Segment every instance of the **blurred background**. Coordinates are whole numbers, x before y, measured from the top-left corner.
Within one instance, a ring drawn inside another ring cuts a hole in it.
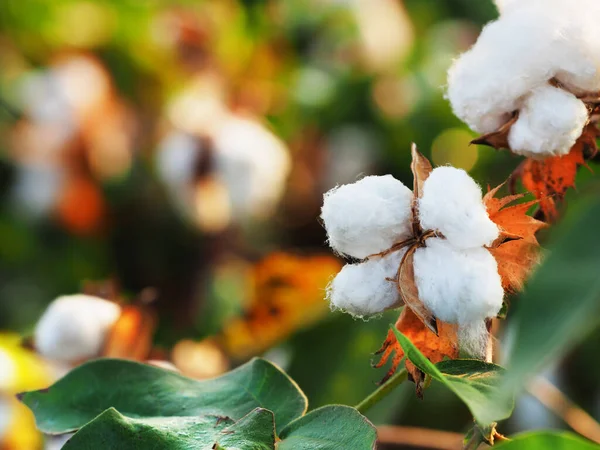
[[[437,165],[449,163],[467,170],[483,185],[501,183],[520,162],[506,153],[467,145],[474,136],[453,114],[443,96],[446,72],[452,58],[473,44],[483,24],[498,15],[491,0],[211,0],[179,1],[3,0],[0,12],[0,450],[38,450],[44,445],[29,416],[11,398],[16,391],[47,386],[64,368],[26,348],[37,322],[49,303],[60,295],[86,293],[118,303],[122,315],[100,354],[169,361],[185,374],[199,378],[217,375],[259,354],[285,368],[307,394],[312,408],[329,403],[357,404],[384,374],[368,364],[398,312],[365,323],[330,311],[324,299],[326,284],[343,263],[326,248],[324,230],[318,219],[323,193],[338,184],[353,182],[362,175],[389,173],[411,186],[409,143],[414,142]],[[368,415],[376,423],[464,433],[471,426],[468,411],[450,392],[435,384],[420,402],[414,398],[412,385],[405,384]],[[589,344],[571,354],[561,370],[549,370],[549,377],[591,414],[600,417],[599,366],[589,364],[600,340],[598,333]],[[563,422],[526,394],[511,421],[501,427],[504,434],[535,427],[567,427]],[[409,446],[388,445],[381,448],[418,448]],[[591,176],[585,172],[579,186]]]

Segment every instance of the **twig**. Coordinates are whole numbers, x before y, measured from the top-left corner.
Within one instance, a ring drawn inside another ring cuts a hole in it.
[[[549,381],[541,377],[537,377],[526,389],[547,408],[567,423],[574,431],[596,443],[600,443],[600,424],[591,416],[572,401],[568,397]]]
[[[378,436],[378,441],[382,444],[392,444],[402,446],[428,449],[445,450],[458,450],[462,449],[463,434],[458,433],[414,427],[390,426],[380,426],[377,428]]]
[[[403,369],[398,371],[388,380],[372,393],[355,406],[358,411],[363,414],[384,398],[396,387],[407,379],[408,373],[406,369]]]

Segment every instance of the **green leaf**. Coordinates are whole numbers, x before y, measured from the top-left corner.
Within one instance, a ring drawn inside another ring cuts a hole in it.
[[[331,405],[317,409],[294,421],[281,431],[280,436],[282,440],[278,445],[278,450],[371,450],[375,448],[377,435],[375,427],[355,409],[347,406],[337,405]]]
[[[501,377],[505,370],[496,365],[476,360],[451,360],[443,361],[434,366],[412,343],[412,342],[392,325],[390,326],[408,359],[427,375],[445,385],[451,390],[466,404],[476,420],[481,424],[486,425],[495,421],[505,419],[511,415],[514,404],[512,398],[508,399],[499,393]]]
[[[598,236],[598,224],[600,220],[600,197],[596,191],[593,196],[570,206],[569,213],[563,222],[557,225],[546,260],[530,279],[522,296],[514,303],[515,309],[509,325],[506,341],[509,345],[504,349],[508,362],[506,366],[508,370],[505,391],[517,390],[545,365],[561,356],[570,348],[583,339],[592,328],[598,325],[600,292],[600,278],[597,271],[600,266],[600,240]]]
[[[20,398],[34,413],[38,428],[45,433],[54,434],[68,433],[77,430],[109,408],[114,407],[124,416],[132,418],[179,417],[208,415],[223,416],[238,420],[257,407],[273,411],[277,425],[280,429],[306,412],[307,400],[299,388],[286,374],[266,360],[256,359],[218,378],[200,381],[187,378],[170,371],[131,361],[108,359],[102,359],[87,363],[75,369],[48,389],[21,394]]]
[[[503,450],[595,450],[599,450],[599,446],[570,433],[560,432],[545,431],[539,432],[527,433],[515,436],[511,440],[494,446],[494,449]]]
[[[63,446],[64,450],[101,450],[112,449],[145,450],[151,448],[155,450],[187,450],[220,448],[224,450],[273,450],[275,444],[274,421],[273,413],[268,410],[257,408],[235,424],[231,419],[214,416],[184,417],[162,417],[139,419],[127,418],[114,409],[110,408],[83,427]]]

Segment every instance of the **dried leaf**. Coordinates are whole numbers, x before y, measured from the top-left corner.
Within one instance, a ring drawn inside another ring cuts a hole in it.
[[[411,163],[411,170],[413,174],[413,189],[414,197],[417,198],[421,197],[422,193],[422,187],[432,170],[432,166],[429,160],[419,152],[418,152],[416,144],[413,143],[411,147],[412,162]]]
[[[417,246],[413,246],[407,250],[402,260],[398,272],[397,284],[400,295],[403,301],[433,334],[438,334],[436,319],[423,303],[419,297],[414,277],[414,256]]]
[[[492,147],[496,149],[509,148],[508,137],[509,132],[512,125],[516,122],[518,118],[518,114],[516,112],[511,119],[496,131],[483,135],[478,138],[471,141],[471,144],[484,145]]]
[[[421,236],[423,232],[418,215],[418,199],[422,196],[423,185],[433,169],[430,161],[417,150],[417,146],[413,143],[411,146],[411,155],[412,159],[411,164],[411,170],[413,174],[413,197],[411,206],[412,214],[412,223],[413,237],[417,238]]]
[[[123,306],[120,317],[112,328],[105,342],[102,356],[114,358],[122,358],[142,361],[148,358],[152,348],[152,340],[156,325],[156,317],[150,309],[144,306],[132,305]]]
[[[327,313],[328,309],[324,296],[323,286],[342,268],[338,259],[328,255],[299,256],[291,253],[275,252],[258,262],[247,275],[250,296],[241,316],[233,318],[226,323],[219,337],[220,342],[227,354],[235,359],[244,359],[263,352],[289,336],[293,332],[316,322]]]
[[[548,225],[528,215],[527,212],[537,201],[526,202],[512,206],[507,206],[524,195],[513,195],[501,198],[494,198],[502,184],[486,194],[483,200],[491,220],[498,225],[501,235],[491,246],[489,250],[495,258],[498,264],[498,269],[504,289],[510,292],[515,292],[521,289],[525,280],[533,267],[539,263],[540,256],[539,251],[539,244],[535,236],[536,231]]]
[[[526,159],[516,170],[514,174],[520,177],[525,188],[534,194],[540,202],[540,207],[546,218],[552,221],[556,219],[558,214],[555,201],[562,199],[569,188],[574,188],[578,166],[586,165],[585,156],[594,156],[598,150],[596,142],[598,135],[598,129],[595,124],[588,124],[581,136],[568,154],[564,156],[547,158],[543,160]]]
[[[456,359],[459,355],[457,344],[457,331],[456,326],[437,320],[438,336],[425,327],[422,321],[409,307],[404,307],[396,324],[396,328],[408,337],[411,341],[424,355],[434,363],[440,362],[445,358]],[[386,339],[381,348],[377,353],[382,355],[379,362],[373,366],[379,368],[386,364],[393,353],[392,366],[381,382],[383,383],[393,375],[405,354],[392,331],[389,331]],[[424,380],[422,372],[413,365],[410,361],[406,361],[406,367],[417,387],[417,394],[421,394]]]

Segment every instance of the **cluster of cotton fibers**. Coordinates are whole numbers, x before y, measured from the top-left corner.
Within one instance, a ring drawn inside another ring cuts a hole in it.
[[[496,316],[501,308],[504,294],[496,261],[486,247],[498,237],[499,229],[490,218],[483,203],[481,188],[462,170],[450,167],[440,167],[433,170],[423,185],[423,191],[417,205],[418,219],[423,230],[433,232],[433,236],[426,239],[424,245],[416,249],[413,259],[416,286],[421,300],[434,316],[447,323],[457,324],[459,328],[459,346],[474,357],[485,357],[487,339],[486,319]],[[393,246],[412,237],[412,192],[399,181],[389,175],[382,177],[367,177],[355,183],[338,187],[325,194],[321,216],[332,248],[339,253],[362,260],[354,264],[347,264],[330,284],[327,294],[332,306],[359,317],[367,317],[398,306],[401,302],[395,280],[407,246],[387,253]]]
[[[449,70],[447,95],[457,116],[463,120],[476,132],[489,133],[497,130],[517,112],[519,117],[509,131],[508,140],[511,151],[531,157],[540,158],[567,154],[581,133],[588,120],[587,109],[580,97],[600,91],[600,29],[597,24],[600,20],[600,2],[593,0],[580,0],[574,3],[561,0],[497,0],[500,18],[485,26],[475,45],[457,59]]]

